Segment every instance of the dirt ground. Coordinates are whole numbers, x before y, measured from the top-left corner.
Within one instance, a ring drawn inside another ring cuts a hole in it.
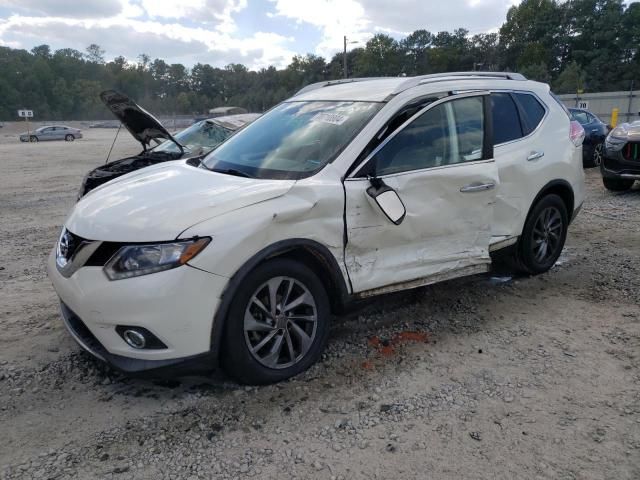
[[[258,388],[237,386],[222,375],[157,381],[128,379],[102,366],[74,344],[60,321],[56,296],[45,274],[45,260],[74,201],[83,174],[104,161],[116,130],[84,130],[86,137],[75,142],[20,144],[15,137],[23,125],[6,124],[0,136],[0,479],[50,478],[185,479],[207,478],[332,479],[639,479],[640,470],[640,189],[617,195],[603,190],[598,171],[587,172],[588,199],[570,231],[565,252],[551,272],[537,277],[479,276],[383,297],[352,314],[335,320],[328,351],[321,362],[302,376],[281,384]],[[113,159],[139,149],[125,130],[114,148]]]

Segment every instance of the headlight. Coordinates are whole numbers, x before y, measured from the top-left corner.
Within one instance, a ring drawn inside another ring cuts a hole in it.
[[[175,268],[184,264],[194,257],[208,245],[210,238],[200,238],[185,241],[139,245],[130,245],[122,247],[107,263],[104,268],[104,272],[111,281],[154,273]]]
[[[618,126],[611,131],[606,138],[605,142],[605,146],[607,150],[612,151],[616,151],[622,149],[627,142],[629,133],[627,129],[622,127],[623,126]]]

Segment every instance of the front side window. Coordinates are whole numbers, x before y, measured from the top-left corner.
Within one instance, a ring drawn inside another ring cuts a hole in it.
[[[481,96],[453,100],[435,106],[422,114],[388,141],[371,159],[366,170],[375,172],[376,177],[409,171],[479,160],[483,158],[484,134],[484,104]]]
[[[293,101],[279,105],[228,140],[206,157],[203,164],[206,168],[216,171],[260,178],[283,179],[298,179],[312,175],[334,159],[379,110],[383,104],[375,102],[331,101]]]

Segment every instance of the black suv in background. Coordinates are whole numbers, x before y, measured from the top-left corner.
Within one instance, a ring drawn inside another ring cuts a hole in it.
[[[630,189],[636,180],[640,180],[640,120],[630,123],[623,123],[612,130],[607,137],[605,143],[603,160],[601,166],[604,186],[608,189],[614,191],[622,191]]]
[[[587,110],[575,108],[568,108],[572,118],[580,123],[585,131],[585,139],[583,143],[583,165],[585,168],[596,167],[600,165],[602,161],[603,145],[606,137],[611,128],[595,115]]]

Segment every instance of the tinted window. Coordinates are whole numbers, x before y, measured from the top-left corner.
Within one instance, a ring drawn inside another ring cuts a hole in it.
[[[434,107],[423,114],[393,137],[372,159],[375,165],[376,175],[384,175],[482,159],[484,131],[483,102],[482,97],[472,97],[447,102]]]
[[[537,99],[536,97],[530,94],[520,93],[516,93],[515,95],[523,110],[526,118],[525,134],[528,134],[535,130],[542,120],[545,114],[545,109]]]
[[[506,93],[491,93],[494,142],[494,144],[499,144],[518,139],[522,137],[523,133],[517,108],[510,95]]]

